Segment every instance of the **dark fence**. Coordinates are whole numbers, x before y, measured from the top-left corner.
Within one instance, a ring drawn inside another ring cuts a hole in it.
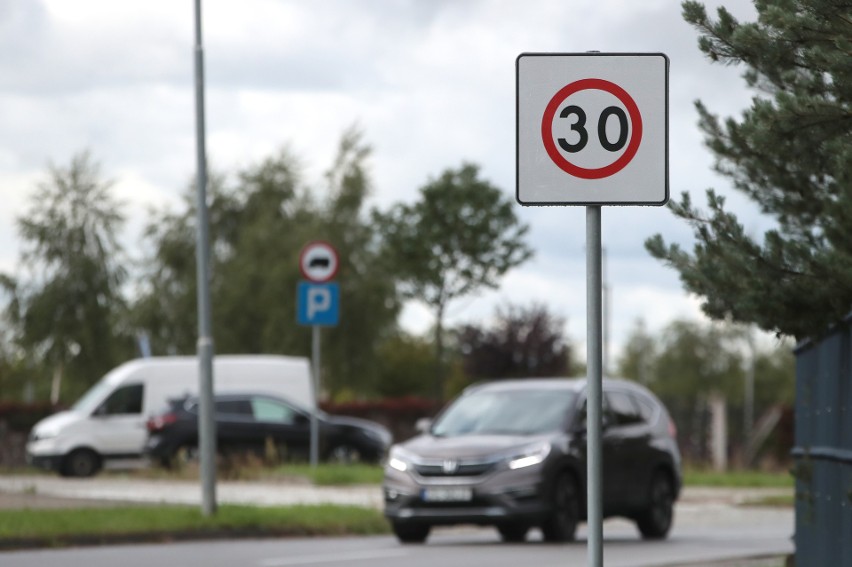
[[[850,329],[852,318],[848,318],[822,341],[804,343],[796,349],[796,402],[795,447],[793,451],[796,481],[796,516],[795,537],[797,566],[831,566],[852,565],[852,335]]]
[[[28,404],[13,402],[0,402],[0,466],[5,468],[20,467],[25,465],[25,445],[30,430],[36,422],[62,408],[54,407],[48,404]]]
[[[439,410],[441,405],[431,400],[417,397],[404,397],[371,401],[362,401],[339,403],[322,403],[321,408],[332,414],[361,418],[375,421],[384,425],[390,430],[396,442],[407,440],[416,434],[416,424],[418,420],[425,418],[432,418]]]

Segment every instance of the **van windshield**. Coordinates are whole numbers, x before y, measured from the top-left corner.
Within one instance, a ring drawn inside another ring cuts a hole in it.
[[[533,435],[557,431],[563,429],[569,412],[574,405],[575,392],[567,390],[543,389],[521,390],[481,391],[462,396],[454,402],[432,427],[432,434],[441,437],[450,437],[466,435]]]
[[[89,389],[88,391],[71,406],[71,410],[83,414],[88,414],[92,412],[112,389],[113,385],[105,380],[102,380]]]

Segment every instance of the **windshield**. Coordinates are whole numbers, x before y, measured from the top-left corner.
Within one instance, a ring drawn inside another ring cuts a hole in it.
[[[481,391],[460,397],[443,414],[431,429],[434,436],[449,437],[467,435],[499,434],[504,435],[535,435],[563,429],[567,415],[574,403],[575,393],[568,390],[541,389],[537,390]]]
[[[92,412],[103,399],[108,392],[112,390],[113,385],[105,380],[101,380],[90,389],[72,405],[71,410],[79,413],[86,414]]]

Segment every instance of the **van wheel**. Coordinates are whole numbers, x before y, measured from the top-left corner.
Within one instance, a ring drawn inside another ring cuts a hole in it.
[[[566,542],[574,540],[579,517],[580,502],[577,485],[571,473],[564,471],[557,475],[553,485],[552,494],[554,508],[550,516],[541,527],[545,541],[552,542]]]
[[[643,539],[661,539],[666,537],[673,523],[674,507],[674,488],[669,476],[664,471],[657,471],[653,477],[649,490],[649,506],[637,518],[636,522]]]
[[[60,470],[61,475],[67,477],[90,477],[97,473],[101,467],[101,461],[99,455],[93,451],[86,449],[78,449],[73,451],[64,458]]]
[[[399,541],[406,544],[411,543],[424,543],[428,537],[432,526],[419,524],[409,524],[394,522],[392,526],[394,532]]]

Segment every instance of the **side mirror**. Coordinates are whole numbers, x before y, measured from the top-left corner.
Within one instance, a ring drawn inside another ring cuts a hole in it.
[[[415,423],[415,430],[420,433],[427,433],[430,431],[433,421],[429,418],[419,418]]]

